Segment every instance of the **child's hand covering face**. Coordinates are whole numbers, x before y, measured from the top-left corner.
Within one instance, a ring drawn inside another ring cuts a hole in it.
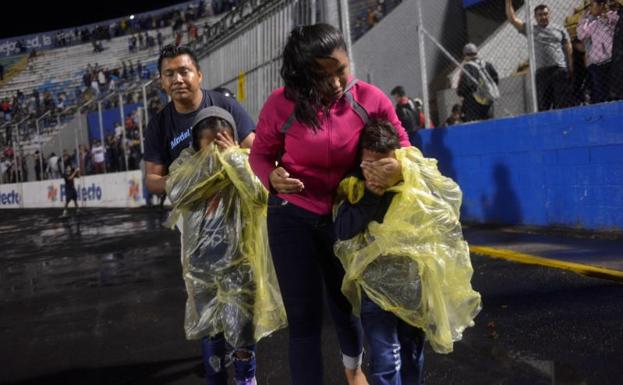
[[[386,189],[398,183],[402,178],[402,171],[400,163],[395,159],[395,155],[393,151],[386,154],[380,154],[364,149],[362,155],[362,159],[361,168],[366,182],[366,186],[369,190],[378,195],[382,195]]]
[[[214,135],[214,130],[204,130],[201,136],[200,141],[200,148],[204,149],[209,147],[211,143],[215,143],[219,150],[224,151],[224,150],[238,145],[232,137],[230,133],[226,131],[220,131]]]
[[[237,145],[233,138],[231,136],[227,131],[222,131],[218,133],[216,137],[215,142],[221,151],[225,151],[224,150],[232,147],[236,147]]]

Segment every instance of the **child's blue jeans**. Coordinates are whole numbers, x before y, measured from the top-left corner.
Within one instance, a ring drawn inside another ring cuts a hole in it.
[[[202,339],[202,346],[203,360],[206,376],[206,385],[227,385],[227,366],[229,359],[228,350],[232,350],[227,345],[222,334],[212,337],[206,337]],[[251,346],[246,348],[237,350],[250,353],[249,359],[238,359],[235,355],[235,351],[233,356],[234,372],[235,381],[243,381],[254,377],[256,370],[255,346]]]
[[[424,356],[423,351],[425,336],[423,331],[407,324],[392,313],[384,310],[364,295],[362,300],[361,317],[365,336],[368,343],[371,367],[370,380],[372,385],[418,385],[422,384]]]

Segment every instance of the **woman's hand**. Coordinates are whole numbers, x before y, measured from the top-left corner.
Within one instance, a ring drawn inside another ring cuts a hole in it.
[[[290,178],[290,174],[282,167],[279,167],[272,171],[269,177],[270,183],[275,190],[279,193],[284,194],[292,194],[301,192],[304,188],[304,184],[300,180],[296,179]]]
[[[237,145],[233,138],[232,139],[228,132],[219,132],[216,137],[215,142],[221,151],[223,151],[229,148],[237,146]]]
[[[366,161],[362,162],[361,167],[365,178],[368,184],[380,188],[386,189],[393,186],[402,180],[402,168],[400,162],[393,158],[385,158],[372,162],[368,162]]]

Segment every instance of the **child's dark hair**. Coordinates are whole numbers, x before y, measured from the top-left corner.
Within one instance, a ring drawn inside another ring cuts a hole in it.
[[[200,151],[200,143],[201,133],[205,130],[213,130],[216,134],[220,132],[227,131],[233,139],[235,137],[233,127],[225,120],[221,118],[212,116],[205,119],[201,121],[194,126],[192,130],[192,146],[195,151]]]
[[[396,130],[392,124],[386,120],[378,119],[371,119],[364,127],[361,134],[359,144],[359,153],[361,154],[364,149],[378,153],[384,154],[400,148],[401,147],[399,138]]]

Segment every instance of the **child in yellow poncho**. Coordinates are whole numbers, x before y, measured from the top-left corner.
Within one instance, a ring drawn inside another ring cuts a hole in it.
[[[452,352],[453,342],[461,339],[463,330],[471,325],[480,308],[480,295],[471,288],[470,282],[472,271],[467,244],[463,240],[459,217],[461,194],[458,185],[438,172],[435,160],[423,158],[419,150],[413,147],[401,149],[396,131],[390,123],[382,120],[371,120],[362,131],[360,142],[360,154],[362,165],[385,158],[396,158],[402,165],[403,182],[385,190],[373,184],[362,167],[341,182],[334,213],[338,241],[335,246],[335,252],[345,268],[342,290],[353,306],[355,314],[360,314],[369,348],[372,385],[420,384],[422,377],[424,340],[428,339],[434,350],[443,353]]]
[[[174,207],[169,223],[178,225],[182,234],[182,265],[188,298],[186,306],[185,331],[188,339],[201,339],[207,385],[227,385],[226,363],[229,357],[226,350],[233,350],[236,384],[255,385],[255,344],[263,337],[285,326],[286,318],[268,246],[265,217],[267,193],[248,165],[248,151],[238,148],[234,118],[225,110],[217,107],[208,107],[197,114],[192,129],[192,148],[185,149],[171,166],[166,186],[167,193]]]

